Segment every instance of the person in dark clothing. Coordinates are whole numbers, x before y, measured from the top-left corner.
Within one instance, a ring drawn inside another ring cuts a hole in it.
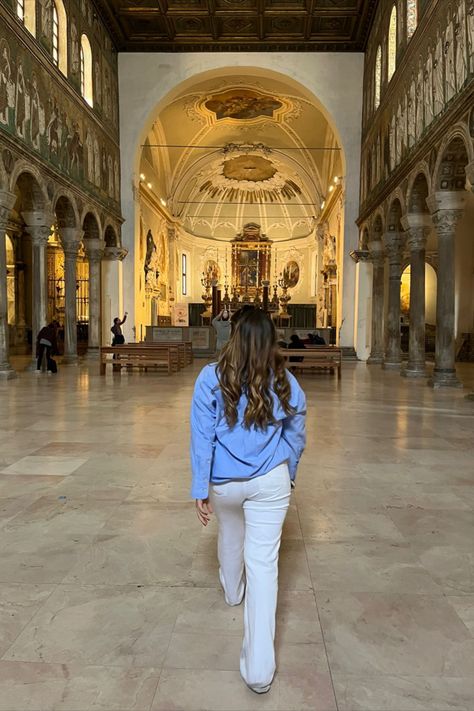
[[[57,338],[57,331],[60,324],[57,321],[53,321],[41,329],[38,334],[36,342],[36,346],[37,368],[36,372],[40,373],[44,356],[46,355],[47,369],[48,373],[57,373],[57,367],[56,362],[52,356],[58,353]]]
[[[313,335],[313,339],[312,341],[313,345],[326,345],[326,343],[323,337],[321,337],[318,333],[314,333]]]
[[[112,346],[121,345],[125,344],[125,339],[123,335],[121,327],[125,322],[127,318],[128,312],[125,312],[124,316],[122,320],[118,317],[114,318],[113,326],[111,327],[111,331],[113,335]]]
[[[299,337],[298,335],[294,334],[290,336],[290,343],[288,347],[290,350],[295,349],[305,349],[305,345],[303,341]],[[305,358],[294,356],[290,356],[289,362],[303,362]]]

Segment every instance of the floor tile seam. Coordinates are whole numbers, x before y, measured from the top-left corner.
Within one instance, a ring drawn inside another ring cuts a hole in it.
[[[306,539],[302,533],[302,539],[304,547],[306,564],[311,582],[311,589],[315,603],[318,622],[320,629],[323,647],[324,647],[326,662],[327,664],[336,711],[339,711],[339,706],[329,657],[325,633],[322,625],[316,592],[314,586],[314,582],[309,563],[308,554],[306,546]],[[296,502],[296,509],[300,530],[302,531],[299,509],[297,502]]]
[[[5,655],[7,654],[17,641],[26,628],[31,624],[36,616],[43,608],[47,603],[57,588],[57,584],[54,584],[53,588],[48,595],[42,602],[37,610],[33,612],[31,616],[25,624],[23,625],[18,633],[7,649],[5,650],[0,658],[0,662],[9,660],[4,660]]]
[[[107,664],[95,662],[89,662],[75,659],[71,660],[53,661],[38,659],[33,660],[16,658],[12,659],[5,659],[0,657],[0,668],[2,664],[18,664],[58,666],[66,665],[80,669],[86,668],[107,669],[133,670],[156,671],[158,676],[162,673],[162,666],[139,665],[123,664]]]

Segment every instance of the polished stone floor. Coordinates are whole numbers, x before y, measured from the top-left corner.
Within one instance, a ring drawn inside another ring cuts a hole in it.
[[[0,711],[246,711],[252,709],[292,711],[474,711],[474,404],[460,391],[433,391],[425,385],[361,364],[346,364],[341,385],[328,374],[300,378],[308,394],[308,448],[301,465],[282,545],[277,641],[278,671],[272,690],[265,696],[253,695],[239,679],[238,660],[242,629],[242,608],[226,608],[218,582],[215,556],[216,527],[200,528],[188,499],[188,407],[198,363],[179,377],[134,374],[99,378],[96,367],[63,367],[55,378],[24,373],[17,380],[0,384]],[[463,368],[465,384],[474,385],[474,367]]]

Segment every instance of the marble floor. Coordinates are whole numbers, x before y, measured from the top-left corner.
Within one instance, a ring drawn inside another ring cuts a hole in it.
[[[62,368],[56,378],[23,373],[16,381],[0,382],[0,711],[251,711],[474,711],[474,403],[461,391],[432,391],[427,386],[363,364],[346,364],[340,386],[329,374],[301,377],[308,396],[308,449],[302,461],[282,544],[277,640],[278,672],[271,690],[265,697],[252,694],[239,679],[238,664],[243,609],[226,607],[218,582],[215,554],[217,527],[200,528],[188,498],[188,407],[199,362],[178,377],[136,374],[99,378],[97,365]],[[461,373],[467,385],[474,386],[474,367],[466,366]]]

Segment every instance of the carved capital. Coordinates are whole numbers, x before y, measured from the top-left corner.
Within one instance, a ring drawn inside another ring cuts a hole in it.
[[[407,233],[407,241],[410,252],[417,252],[425,250],[426,246],[427,240],[432,229],[428,227],[411,227]]]
[[[383,242],[388,259],[390,264],[397,264],[401,262],[402,254],[403,241],[403,237],[401,233],[397,232],[389,232],[384,234]]]
[[[104,254],[105,244],[105,240],[95,239],[88,239],[84,241],[84,244],[87,256],[90,262],[96,262],[101,260]]]
[[[30,236],[33,246],[38,246],[42,247],[46,245],[51,234],[51,227],[46,225],[27,225],[26,230]]]
[[[461,190],[456,191],[439,191],[432,194],[426,200],[427,205],[432,215],[438,211],[451,210],[464,210],[466,202],[466,196],[465,191]]]
[[[61,242],[65,256],[70,258],[77,257],[77,253],[84,233],[82,229],[75,227],[69,228],[60,228],[60,236]]]
[[[7,191],[0,190],[0,227],[3,231],[6,229],[8,222],[10,218],[11,211],[15,203],[16,199],[16,195]]]
[[[439,238],[449,238],[454,237],[458,223],[464,214],[464,210],[455,210],[457,209],[446,210],[442,209],[433,214],[433,221]]]
[[[103,259],[111,261],[121,261],[128,255],[128,250],[122,247],[111,247],[109,246],[105,248]]]
[[[383,265],[385,259],[384,246],[381,240],[374,240],[368,242],[368,246],[370,255],[370,260],[375,266],[379,266]]]

